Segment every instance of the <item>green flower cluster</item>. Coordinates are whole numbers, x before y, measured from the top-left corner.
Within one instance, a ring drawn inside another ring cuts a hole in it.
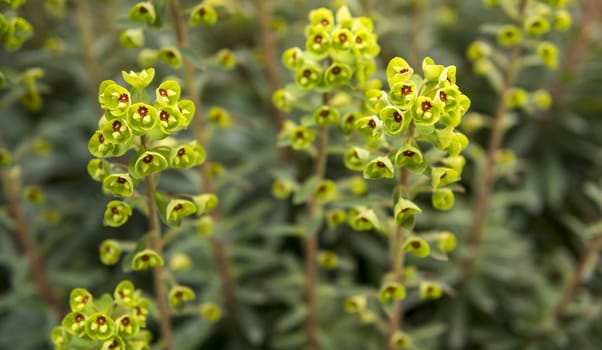
[[[507,48],[520,47],[522,51],[522,60],[524,65],[532,65],[543,66],[551,70],[556,69],[558,65],[558,47],[552,42],[545,39],[555,30],[560,32],[567,31],[571,25],[571,15],[565,8],[567,1],[534,1],[528,2],[524,10],[518,9],[519,3],[513,3],[499,8],[507,13],[508,18],[515,19],[518,13],[522,14],[517,23],[502,24],[495,33],[497,43],[502,49]],[[506,59],[503,59],[506,53],[484,40],[476,40],[468,46],[466,54],[468,58],[473,64],[475,73],[487,77],[497,89],[501,89],[501,71],[505,69]],[[515,89],[506,97],[507,107],[512,108],[523,108],[529,110],[546,110],[551,104],[551,99],[548,92],[540,90],[531,94],[521,89]]]
[[[87,169],[90,176],[95,180],[102,183],[104,192],[120,198],[107,203],[104,215],[105,226],[116,227],[124,225],[133,213],[132,207],[139,205],[136,187],[142,179],[169,168],[178,169],[194,167],[204,163],[206,156],[205,151],[196,141],[188,142],[181,142],[172,137],[173,133],[188,128],[196,111],[193,101],[181,99],[181,87],[175,80],[164,81],[156,87],[154,101],[150,104],[145,89],[152,83],[155,71],[152,67],[138,72],[122,72],[123,79],[130,85],[131,91],[111,80],[104,81],[100,85],[98,99],[104,112],[99,122],[99,128],[89,140],[89,152],[98,158],[90,160]],[[155,197],[163,219],[167,224],[178,225],[184,217],[196,214],[200,216],[217,206],[217,197],[212,194],[202,194],[188,199],[170,198],[158,192]],[[131,269],[140,270],[163,265],[163,259],[155,252],[148,249],[134,251]],[[122,252],[122,245],[116,240],[105,240],[100,249],[101,261],[109,266],[118,262]],[[132,155],[128,166],[110,162],[107,158],[124,156],[131,150]]]
[[[72,290],[70,297],[70,312],[63,319],[61,325],[54,328],[51,335],[56,350],[78,348],[86,348],[119,350],[132,349],[142,350],[149,349],[149,344],[151,340],[151,334],[146,329],[146,319],[150,311],[150,301],[142,297],[142,291],[135,288],[131,281],[125,280],[117,285],[112,296],[108,294],[102,295],[99,299],[95,299],[91,293],[85,289],[79,288]]]

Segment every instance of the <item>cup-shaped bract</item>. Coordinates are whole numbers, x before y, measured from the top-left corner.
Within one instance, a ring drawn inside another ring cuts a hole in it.
[[[358,171],[362,171],[368,162],[369,155],[369,151],[358,147],[352,147],[345,152],[343,160],[344,160],[344,164],[348,169]]]
[[[411,339],[408,334],[405,333],[400,331],[397,331],[391,336],[390,343],[395,349],[409,349],[412,347],[412,343]]]
[[[97,181],[102,181],[110,174],[111,170],[111,163],[100,159],[92,159],[88,162],[87,169],[88,173],[93,180]]]
[[[77,336],[84,336],[85,332],[87,318],[86,314],[82,312],[75,311],[68,314],[63,318],[62,322],[62,326],[66,331],[72,335]]]
[[[428,243],[423,239],[417,236],[410,236],[405,242],[403,246],[403,250],[416,256],[423,258],[428,256],[430,252],[430,247]]]
[[[403,111],[396,107],[392,106],[388,106],[381,110],[379,115],[381,120],[382,120],[385,133],[392,135],[398,135],[406,130],[410,120],[409,114],[406,115]]]
[[[303,52],[300,48],[296,47],[292,47],[284,51],[282,55],[281,60],[285,67],[289,69],[294,71],[301,67],[304,63]]]
[[[140,328],[140,324],[137,317],[129,314],[125,314],[116,319],[115,322],[116,327],[115,331],[116,335],[117,335],[123,338],[129,338],[138,335]]]
[[[113,319],[106,314],[101,312],[90,315],[87,319],[85,325],[85,331],[87,336],[92,339],[104,340],[107,339],[113,335],[115,325]]]
[[[88,142],[88,150],[94,157],[103,158],[110,157],[113,150],[113,144],[108,141],[103,134],[102,130],[97,130],[92,136]]]
[[[206,3],[201,2],[201,3],[194,7],[191,11],[189,19],[189,24],[193,26],[202,25],[212,25],[216,23],[218,19],[218,15],[216,11],[213,7]]]
[[[545,18],[541,16],[536,15],[532,16],[526,18],[524,24],[524,28],[526,32],[530,35],[535,37],[539,37],[546,33],[550,31],[551,25],[549,21]]]
[[[128,16],[130,20],[135,21],[145,22],[149,24],[155,23],[156,19],[156,12],[154,7],[151,2],[146,1],[144,2],[140,2],[133,6],[130,11]]]
[[[295,99],[294,95],[290,93],[284,89],[277,89],[272,96],[272,102],[275,107],[284,112],[288,112],[292,111]]]
[[[327,8],[322,7],[320,8],[311,10],[308,16],[309,22],[310,22],[309,26],[309,30],[330,30],[334,25],[334,15],[332,11]]]
[[[328,270],[332,270],[336,268],[338,265],[338,257],[336,253],[332,251],[328,250],[324,250],[319,252],[317,259],[319,266],[323,268]]]
[[[168,47],[160,49],[157,53],[157,59],[167,64],[176,69],[180,68],[182,61],[182,56],[179,50],[175,47]]]
[[[352,228],[357,231],[361,231],[378,230],[380,227],[380,222],[374,210],[362,207],[358,207],[349,213],[349,223]]]
[[[193,215],[197,212],[197,208],[194,202],[188,200],[180,199],[173,199],[167,205],[165,214],[167,223],[174,225],[178,225],[181,221],[185,217]]]
[[[536,48],[536,54],[542,61],[547,68],[551,69],[555,69],[558,64],[558,50],[557,46],[550,42],[545,41],[538,44]]]
[[[159,105],[164,106],[164,105],[175,106],[178,102],[181,95],[181,87],[177,81],[173,80],[167,80],[162,82],[156,90],[156,101]]]
[[[444,167],[432,167],[431,170],[431,183],[433,188],[436,189],[445,186],[454,182],[458,181],[461,175],[455,169]]]
[[[127,307],[132,307],[136,304],[137,300],[137,295],[136,290],[134,285],[131,281],[127,280],[122,280],[116,287],[113,294],[115,301],[118,305],[129,306]]]
[[[306,50],[310,53],[314,55],[319,58],[324,58],[328,53],[331,46],[330,37],[327,31],[318,29],[316,29],[311,32],[306,41]]]
[[[412,104],[413,104],[417,97],[417,91],[414,82],[399,82],[393,85],[392,85],[388,95],[390,100],[392,104],[400,108],[410,108]]]
[[[389,178],[394,178],[394,168],[392,163],[389,158],[385,157],[377,157],[369,162],[365,167],[363,171],[363,176],[368,179]]]
[[[200,216],[201,215],[215,208],[219,203],[219,199],[215,194],[211,193],[207,193],[199,195],[193,197],[194,204],[196,205],[196,214]]]
[[[149,268],[163,266],[164,262],[162,257],[156,252],[150,249],[145,249],[135,254],[135,255],[132,261],[132,269],[135,271],[145,270]]]
[[[155,74],[155,69],[153,68],[142,69],[140,72],[135,72],[130,70],[130,72],[122,71],[122,76],[125,81],[131,86],[135,89],[143,89],[147,87],[151,83],[154,78]]]
[[[180,128],[185,129],[188,127],[194,116],[196,108],[193,101],[186,99],[182,99],[177,104],[178,110],[183,118],[180,122]]]
[[[210,302],[205,302],[200,305],[199,310],[201,317],[205,320],[210,322],[214,322],[218,321],[221,317],[221,310],[219,306],[214,303]]]
[[[401,300],[405,298],[406,294],[406,290],[404,286],[397,282],[386,282],[381,288],[379,294],[379,298],[382,303],[386,303],[395,300]]]
[[[416,100],[411,109],[412,115],[415,123],[423,125],[434,125],[440,118],[444,105],[441,101],[434,100],[426,96],[419,96]]]
[[[448,210],[452,208],[455,202],[455,196],[452,190],[448,188],[439,188],[432,193],[431,201],[434,208],[441,210]]]
[[[409,81],[413,74],[413,70],[407,62],[406,60],[400,57],[393,57],[388,63],[386,70],[387,78],[389,86],[393,86],[399,83],[404,83]]]
[[[99,254],[101,262],[105,265],[113,265],[117,263],[120,259],[122,250],[120,245],[117,241],[110,239],[103,241],[99,249]]]
[[[194,291],[190,288],[185,286],[177,285],[171,288],[169,292],[168,299],[170,306],[174,307],[178,307],[187,302],[195,299],[195,295]]]
[[[351,79],[353,74],[351,68],[346,64],[338,62],[333,62],[327,69],[324,74],[324,83],[328,86],[333,86],[342,85],[348,83]]]
[[[161,105],[156,102],[155,107],[157,111],[158,119],[158,126],[160,131],[164,134],[168,135],[182,127],[182,122],[184,122],[184,118],[178,109],[172,106],[166,105]]]
[[[103,191],[106,193],[118,196],[129,197],[133,194],[134,188],[133,181],[128,173],[116,173],[108,176],[103,180]]]
[[[57,350],[64,350],[68,349],[71,339],[71,334],[68,333],[64,328],[60,326],[55,326],[57,327],[54,327],[51,333],[51,340]]]
[[[301,88],[305,90],[309,90],[319,85],[322,79],[322,72],[321,68],[313,64],[304,64],[297,69],[295,79],[297,85]]]
[[[314,121],[317,125],[321,126],[334,124],[338,122],[340,115],[338,111],[333,107],[325,105],[320,107],[314,111],[313,115]]]
[[[190,144],[185,144],[175,147],[171,148],[169,156],[169,165],[173,168],[188,168],[196,166],[202,164],[205,160],[206,154],[203,148],[199,144],[197,148]]]
[[[123,31],[120,35],[120,42],[123,47],[127,49],[139,48],[143,46],[145,41],[144,31],[140,28],[131,28]]]
[[[157,123],[159,119],[158,113],[156,109],[152,106],[144,103],[135,103],[130,106],[127,113],[127,120],[128,124],[132,129],[136,133],[140,135],[153,129]]]
[[[101,129],[104,140],[108,141],[113,144],[128,145],[133,139],[135,135],[133,131],[125,119],[118,119],[112,120],[103,125],[102,129]],[[101,138],[98,138],[99,143]]]
[[[411,172],[419,174],[423,172],[427,168],[427,163],[419,148],[411,144],[406,144],[397,151],[395,155],[394,161],[396,167],[401,167],[406,168]]]
[[[437,247],[441,250],[445,252],[450,252],[454,250],[456,246],[456,238],[454,234],[448,231],[443,231],[437,235],[436,240]]]
[[[229,128],[232,124],[232,120],[228,111],[223,108],[219,107],[212,107],[207,114],[207,120],[215,124],[220,127],[225,128]]]
[[[130,106],[131,100],[130,94],[127,89],[111,81],[106,81],[101,83],[99,91],[99,97],[100,103],[102,108],[110,111],[112,115],[117,116],[121,116],[125,114]]]
[[[522,40],[522,34],[521,29],[514,25],[508,24],[500,28],[497,34],[498,43],[502,46],[506,47],[513,46],[520,43]]]
[[[273,196],[279,199],[285,199],[289,197],[293,192],[296,188],[296,184],[292,181],[287,179],[276,179],[273,183],[271,188],[271,192]]]
[[[442,297],[443,291],[441,287],[438,283],[430,281],[424,281],[422,282],[421,282],[419,287],[420,295],[421,299],[438,299]]]
[[[407,199],[400,198],[395,205],[394,211],[395,217],[395,223],[402,226],[411,228],[413,225],[415,220],[414,215],[422,212],[422,210],[413,202]]]
[[[349,29],[345,28],[338,28],[333,31],[331,35],[332,46],[336,52],[347,52],[354,46],[352,41],[353,37],[353,33]]]
[[[445,68],[443,65],[437,65],[431,57],[425,57],[422,62],[422,68],[425,80],[433,82],[438,81]]]
[[[77,312],[82,311],[89,307],[93,302],[93,297],[91,293],[87,290],[82,288],[76,288],[71,291],[69,300],[71,311]]]
[[[101,347],[100,350],[127,350],[128,346],[122,337],[116,336],[115,335],[108,338],[103,342]]]
[[[104,217],[104,224],[111,227],[117,227],[121,226],[126,223],[128,219],[132,214],[132,210],[130,206],[126,202],[115,200],[108,202],[105,210]]]
[[[134,171],[136,176],[141,177],[145,177],[163,170],[168,167],[168,163],[166,158],[160,153],[151,151],[146,151],[138,156],[134,164]]]
[[[335,200],[338,196],[338,192],[337,187],[335,182],[331,180],[322,180],[318,186],[315,193],[315,200],[322,202],[329,202]]]
[[[365,309],[367,301],[366,297],[362,295],[354,295],[356,296],[351,296],[346,299],[345,302],[345,308],[346,312],[352,314],[359,313]]]
[[[311,146],[316,137],[316,132],[311,128],[307,126],[298,126],[292,129],[290,135],[291,148],[298,150],[305,149]]]
[[[353,112],[349,112],[345,114],[344,114],[340,121],[340,126],[344,134],[347,135],[351,134],[355,128],[355,123],[360,117],[359,113]]]
[[[358,131],[369,139],[375,140],[381,137],[383,132],[383,123],[381,119],[376,116],[367,116],[363,117],[356,121],[355,127]]]
[[[21,17],[14,17],[7,20],[6,30],[3,35],[4,46],[7,50],[12,51],[17,49],[21,47],[23,43],[32,37],[34,33],[32,25],[25,19]]]

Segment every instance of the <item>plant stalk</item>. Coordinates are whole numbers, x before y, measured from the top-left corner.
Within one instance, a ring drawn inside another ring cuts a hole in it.
[[[310,232],[305,241],[305,263],[306,285],[306,298],[307,316],[305,324],[308,345],[308,349],[313,350],[321,350],[318,338],[318,319],[317,314],[318,310],[316,293],[317,281],[317,269],[316,265],[317,255],[319,249],[318,232]],[[324,177],[327,160],[328,130],[328,126],[321,126],[319,130],[318,141],[318,146],[314,168],[313,175],[319,183]],[[308,204],[308,214],[311,220],[316,215],[320,215],[320,205],[315,194],[310,197]],[[323,105],[328,105],[329,101],[329,97],[327,93],[323,93]]]
[[[89,94],[94,102],[96,98],[96,90],[100,81],[100,74],[99,70],[100,66],[97,59],[94,50],[94,40],[93,25],[94,21],[91,16],[88,1],[76,1],[75,11],[78,29],[81,41],[81,53],[88,75],[88,84]]]
[[[506,98],[514,83],[517,75],[520,56],[522,49],[521,45],[519,44],[512,47],[505,76],[503,85],[498,98],[497,105],[493,120],[491,133],[487,150],[482,180],[477,191],[477,198],[473,208],[473,218],[470,226],[468,239],[469,255],[463,262],[463,272],[465,277],[471,274],[475,266],[478,252],[483,236],[483,227],[489,206],[489,201],[495,180],[496,160],[497,153],[502,145],[504,134],[504,122],[507,111]],[[521,0],[519,7],[519,17],[522,18],[524,14],[526,5],[528,0]]]
[[[168,350],[174,350],[173,346],[171,322],[170,310],[167,301],[167,292],[165,284],[163,280],[163,267],[153,267],[153,276],[156,302],[159,310],[159,317],[160,329],[163,342],[163,349]],[[162,255],[163,249],[163,245],[161,235],[161,228],[159,220],[159,214],[154,195],[156,191],[156,187],[154,175],[149,175],[144,178],[146,190],[150,235],[149,240],[152,248],[157,254]],[[145,149],[147,146],[147,136],[142,136],[142,144]]]
[[[39,292],[44,301],[52,310],[59,320],[64,313],[63,307],[54,293],[45,272],[41,258],[36,250],[31,238],[28,223],[23,213],[20,203],[16,181],[13,182],[5,171],[0,169],[0,176],[7,199],[8,208],[11,216],[15,221],[15,225],[13,233],[20,246],[21,251],[27,256],[29,264],[29,268]]]
[[[572,279],[563,292],[561,297],[555,307],[552,316],[554,320],[558,320],[562,318],[568,306],[578,292],[579,288],[583,281],[586,270],[589,265],[599,252],[602,247],[602,233],[599,233],[591,239],[585,253],[580,260]]]
[[[405,260],[405,253],[402,248],[405,241],[405,236],[401,226],[397,226],[395,230],[393,238],[391,242],[392,246],[391,250],[392,258],[391,272],[393,280],[399,283],[403,283],[403,272]],[[394,299],[393,310],[389,322],[388,339],[391,340],[393,336],[400,328],[403,322],[403,305],[401,300]],[[401,168],[401,174],[398,187],[398,194],[399,198],[403,198],[401,194],[405,192],[406,197],[410,195],[409,180],[409,171],[405,168]],[[408,133],[408,138],[406,142],[410,143],[413,138],[414,129],[414,125],[411,123]],[[396,347],[389,341],[388,350],[395,350]]]
[[[211,237],[211,245],[215,263],[217,267],[221,282],[223,292],[225,296],[226,309],[229,315],[234,315],[236,312],[236,299],[234,289],[234,280],[231,274],[228,263],[227,244],[223,239],[216,237]],[[195,81],[196,70],[192,62],[185,58],[183,59],[183,74],[185,88],[196,107],[196,114],[194,118],[194,132],[197,139],[203,148],[207,148],[208,136],[203,129],[204,121],[201,111],[200,90]],[[188,43],[188,35],[185,24],[182,18],[180,5],[178,0],[170,0],[169,4],[174,24],[178,46],[183,49]],[[203,191],[211,193],[215,192],[214,185],[208,173],[207,162],[200,167]],[[218,216],[215,210],[209,214],[215,221]]]

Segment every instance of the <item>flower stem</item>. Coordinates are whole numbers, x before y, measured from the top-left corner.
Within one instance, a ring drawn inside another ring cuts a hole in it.
[[[227,244],[223,239],[216,237],[211,237],[211,245],[215,263],[218,269],[226,304],[226,309],[229,315],[234,315],[236,312],[236,301],[234,289],[234,281],[228,263]],[[206,148],[208,141],[208,136],[203,129],[204,119],[201,111],[200,90],[198,86],[195,82],[195,67],[186,57],[183,62],[183,66],[184,84],[190,98],[196,106],[196,114],[194,118],[194,132],[197,139],[202,147]],[[181,49],[188,44],[188,37],[185,24],[182,18],[180,5],[178,0],[170,0],[169,4],[174,24],[178,45]],[[212,193],[215,191],[214,185],[208,172],[207,163],[200,167],[202,183],[202,187],[205,192]],[[209,215],[215,220],[217,219],[217,213],[214,209]]]
[[[405,260],[405,253],[402,248],[405,240],[405,236],[401,226],[397,226],[393,235],[391,242],[391,249],[392,259],[391,272],[393,280],[399,283],[403,283],[403,272]],[[390,340],[399,329],[401,327],[403,320],[403,308],[402,301],[395,299],[394,301],[392,314],[389,320],[389,328],[388,335]],[[410,195],[409,180],[409,171],[405,168],[401,168],[401,174],[399,182],[398,193],[399,198],[402,198],[402,193],[405,193],[406,197]],[[413,137],[414,129],[414,125],[411,123],[408,133],[408,138],[406,142],[410,143]],[[395,346],[389,341],[388,349],[390,350],[394,350]]]
[[[153,267],[153,276],[156,302],[159,310],[159,317],[160,329],[163,342],[163,349],[168,350],[174,350],[173,346],[170,311],[167,301],[167,292],[165,284],[163,280],[163,267]],[[149,240],[152,248],[157,254],[162,255],[163,247],[161,236],[161,228],[159,220],[159,214],[156,202],[154,196],[156,189],[154,175],[148,175],[144,179],[146,190],[146,198],[148,209],[148,214],[150,234]],[[146,149],[148,140],[146,136],[142,136],[142,146]]]
[[[562,318],[570,302],[576,295],[583,281],[586,269],[590,264],[593,258],[595,258],[602,247],[602,233],[599,233],[591,239],[588,245],[585,253],[580,260],[571,280],[564,290],[561,297],[553,310],[552,316],[554,320],[558,320]]]
[[[29,268],[41,296],[59,319],[64,314],[64,310],[53,291],[45,273],[41,259],[31,239],[29,227],[20,205],[19,196],[17,188],[17,180],[12,180],[10,175],[0,168],[0,176],[7,199],[9,213],[15,221],[13,232],[22,252],[27,256],[29,264]]]
[[[506,98],[514,84],[519,67],[519,61],[522,48],[520,44],[512,47],[510,54],[502,88],[499,94],[495,113],[492,124],[483,173],[482,180],[477,191],[477,198],[473,208],[473,218],[469,230],[468,244],[469,250],[469,255],[463,262],[463,272],[464,278],[468,277],[474,269],[476,264],[478,251],[483,237],[483,227],[488,209],[490,196],[495,182],[496,156],[502,144],[504,136],[504,121],[506,116],[507,110]],[[523,17],[526,5],[528,0],[521,0],[519,7],[519,18]]]
[[[316,293],[317,279],[317,270],[316,266],[317,254],[319,249],[318,232],[310,232],[305,241],[305,263],[306,285],[306,298],[307,316],[305,324],[308,346],[309,350],[317,350],[321,349],[318,338],[318,319],[317,314],[318,310]],[[324,177],[327,160],[328,132],[328,126],[321,126],[319,130],[318,141],[318,147],[314,165],[313,175],[319,183]],[[316,215],[320,215],[320,204],[317,200],[316,193],[310,197],[308,204],[308,210],[309,220],[312,220]],[[323,93],[323,105],[328,105],[329,97],[327,93]]]

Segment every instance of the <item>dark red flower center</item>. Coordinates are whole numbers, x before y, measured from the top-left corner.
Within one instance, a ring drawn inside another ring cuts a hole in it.
[[[144,116],[148,115],[149,110],[148,109],[146,106],[141,106],[137,109],[137,113],[142,117],[146,117]]]
[[[168,94],[167,90],[166,90],[162,88],[160,88],[159,91],[160,96],[167,97],[168,95]]]
[[[83,321],[84,320],[84,316],[80,314],[77,314],[74,319],[76,323],[79,323]]]
[[[439,93],[439,97],[441,101],[446,102],[447,100],[447,95],[444,91],[440,91]]]
[[[202,17],[203,16],[206,14],[206,9],[203,7],[201,7],[198,11],[197,13]]]
[[[384,168],[386,167],[385,163],[381,161],[377,161],[376,165],[380,168]]]
[[[126,317],[121,320],[121,324],[124,326],[128,326],[130,323],[130,319],[127,317]]]
[[[89,296],[84,296],[82,299],[82,303],[85,304],[87,304],[89,301]]]
[[[119,211],[117,207],[112,207],[111,210],[112,213],[116,215],[119,214]]]
[[[146,261],[145,262],[150,260],[150,257],[146,254],[145,254],[141,256],[142,261]]]
[[[311,70],[307,69],[303,71],[303,77],[308,78],[310,78],[311,74]]]
[[[122,177],[118,177],[116,180],[117,183],[120,184],[125,184],[127,180],[126,179]]]
[[[401,70],[400,68],[399,74],[404,74],[408,72],[409,72],[409,68],[402,68]]]
[[[301,130],[300,130],[295,133],[296,138],[300,139],[304,139],[305,137],[305,132]]]
[[[112,128],[114,132],[120,132],[122,125],[122,123],[121,122],[117,120],[112,123]]]
[[[326,27],[327,26],[331,23],[326,19],[322,19],[321,22],[322,25]]]
[[[140,6],[139,8],[139,12],[142,14],[144,14],[148,13],[148,9],[144,6]]]
[[[416,154],[414,153],[416,152],[414,152],[410,150],[407,150],[402,153],[404,156],[411,157]]]
[[[432,108],[432,104],[428,101],[424,101],[421,103],[421,107],[424,113],[428,111]]]
[[[413,241],[412,243],[411,241],[411,246],[416,249],[420,248],[421,247],[421,243],[418,241]]]
[[[340,42],[343,43],[345,43],[348,39],[346,34],[344,33],[340,33],[338,37]]]
[[[399,112],[395,111],[394,110],[393,116],[394,120],[399,123],[400,122],[404,119],[403,118]]]
[[[361,37],[357,36],[355,39],[356,44],[362,44],[363,41]]]
[[[147,163],[151,163],[153,159],[153,155],[149,154],[145,156],[142,160],[143,162],[149,164]]]
[[[335,66],[334,68],[333,66],[332,73],[336,75],[337,75],[341,72],[341,68],[339,66]]]
[[[160,120],[164,121],[168,121],[169,119],[170,114],[165,111],[161,111],[160,116],[159,115],[160,119]]]
[[[330,113],[328,109],[322,109],[320,113],[320,116],[323,117],[327,117]]]
[[[180,148],[177,153],[178,156],[182,156],[185,155],[186,151],[185,152],[185,148]]]
[[[368,122],[368,126],[373,129],[376,128],[376,122],[372,119]]]
[[[128,94],[124,93],[123,93],[121,94],[120,94],[118,98],[119,102],[127,103],[129,101],[129,97]]]
[[[412,93],[412,87],[409,85],[403,85],[401,88],[401,92],[403,96],[405,96]]]
[[[119,344],[117,340],[113,340],[113,342],[109,345],[109,349],[114,349],[118,347],[119,345]]]
[[[101,326],[106,324],[106,322],[107,322],[105,317],[103,316],[99,316],[98,318],[97,316],[96,323]]]
[[[323,41],[321,40],[323,39],[321,35],[316,35],[313,40],[314,42],[315,43],[319,44]]]
[[[105,140],[103,135],[101,134],[99,134],[98,139],[99,143],[103,144]]]
[[[182,209],[183,207],[184,206],[180,203],[178,203],[178,204],[174,206],[173,210],[176,211],[178,211]]]

